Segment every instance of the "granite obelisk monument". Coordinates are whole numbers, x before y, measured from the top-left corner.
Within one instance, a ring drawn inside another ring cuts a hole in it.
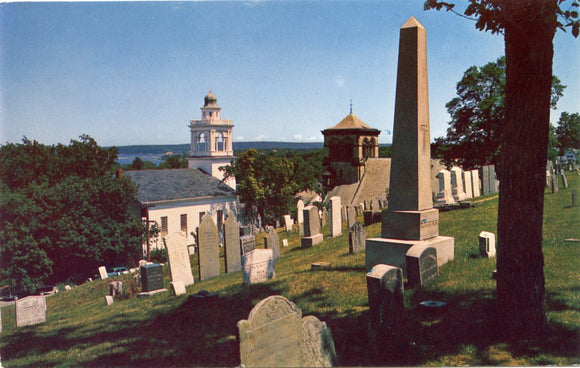
[[[395,107],[389,197],[389,209],[383,210],[381,238],[366,239],[366,266],[367,270],[378,264],[392,265],[406,270],[405,257],[409,248],[415,245],[427,245],[437,249],[438,265],[443,264],[454,258],[454,238],[439,236],[439,211],[433,208],[430,148],[430,133],[427,66],[426,35],[425,28],[413,16],[401,27],[400,34]]]

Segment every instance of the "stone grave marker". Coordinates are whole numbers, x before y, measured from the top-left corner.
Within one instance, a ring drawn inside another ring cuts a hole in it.
[[[179,280],[179,281],[172,282],[170,283],[171,287],[171,289],[174,295],[177,296],[186,294],[186,287],[183,281]]]
[[[304,236],[304,219],[303,215],[304,207],[305,209],[303,200],[299,199],[297,203],[297,221],[299,228],[299,236]]]
[[[463,185],[462,170],[456,166],[451,169],[451,181],[452,191],[453,197],[455,201],[461,201],[466,199],[466,195],[464,191]]]
[[[366,236],[366,232],[364,228],[361,224],[357,222],[349,229],[349,253],[354,254],[365,251]]]
[[[242,254],[245,254],[250,252],[255,249],[255,236],[251,235],[243,235],[245,236],[240,236],[240,245],[242,250]]]
[[[218,230],[211,216],[206,214],[203,218],[199,226],[198,234],[199,242],[199,268],[200,280],[206,280],[210,278],[220,276],[219,249]]]
[[[472,170],[471,171],[472,189],[474,198],[481,196],[481,192],[480,185],[481,187],[479,176],[479,171],[476,169]]]
[[[284,218],[285,225],[285,229],[287,233],[291,233],[293,229],[293,220],[290,215],[285,215]]]
[[[390,325],[404,309],[404,292],[403,273],[402,269],[392,266],[381,264],[374,266],[366,276],[371,323],[377,326],[383,326]]]
[[[163,285],[163,275],[162,266],[159,264],[148,264],[140,266],[141,284],[142,292],[145,293],[153,292],[159,290],[164,290]]]
[[[288,239],[283,239],[282,241],[283,247],[288,247],[289,243],[288,245]]]
[[[356,223],[356,208],[353,206],[347,206],[347,225],[349,229]]]
[[[336,237],[342,235],[342,228],[341,205],[341,197],[335,196],[330,198],[330,237]]]
[[[437,197],[437,204],[450,204],[455,202],[452,194],[451,183],[451,173],[447,170],[443,169],[438,172],[439,187],[439,191]]]
[[[464,191],[466,195],[466,199],[474,198],[473,197],[473,191],[472,186],[471,171],[464,171],[462,170],[463,183]]]
[[[490,258],[495,257],[496,253],[496,244],[495,234],[487,231],[482,231],[479,235],[479,252],[481,256]]]
[[[406,263],[407,277],[410,287],[426,285],[438,277],[438,271],[437,250],[433,247],[425,245],[415,245],[408,250],[406,256]]]
[[[301,244],[303,248],[308,248],[323,242],[323,236],[320,232],[320,220],[317,207],[313,206],[309,206],[303,210],[304,222],[304,237],[301,238]]]
[[[256,249],[243,255],[241,261],[242,261],[243,283],[247,285],[264,282],[275,277],[275,264],[272,249]]]
[[[552,177],[552,185],[551,190],[552,188],[552,193],[558,193],[559,191],[559,182],[558,177],[556,173],[552,172],[551,179]]]
[[[109,306],[113,304],[114,303],[114,299],[113,296],[109,295],[106,295],[105,297],[106,305]]]
[[[278,259],[280,256],[279,237],[275,229],[271,228],[270,228],[267,233],[265,239],[264,237],[265,247],[266,249],[270,249],[274,252],[273,253],[274,260]]]
[[[225,271],[227,274],[241,270],[240,239],[240,235],[239,226],[234,214],[231,210],[227,212],[227,216],[224,222],[224,249]]]
[[[321,223],[321,227],[325,227],[327,225],[329,214],[328,216],[328,211],[326,207],[323,207],[323,209],[321,213],[320,214]]]
[[[122,295],[123,291],[123,283],[120,281],[114,281],[110,283],[109,284],[109,295],[112,297],[120,295]]]
[[[326,325],[313,316],[302,318],[302,312],[298,306],[281,296],[275,295],[262,300],[251,311],[247,320],[240,320],[237,325],[238,329],[240,358],[242,367],[295,367],[332,366],[332,361],[336,355],[331,333]]]
[[[483,195],[493,194],[497,193],[497,182],[495,170],[495,165],[487,165],[482,167],[482,179]]]
[[[24,298],[16,300],[15,303],[16,327],[20,327],[39,324],[46,322],[46,301],[45,296],[29,296]]]
[[[105,266],[100,266],[98,269],[99,275],[102,281],[103,280],[108,278],[108,276],[107,271]]]
[[[568,188],[568,184],[566,175],[564,170],[562,170],[561,173],[562,181],[564,190]]]
[[[172,282],[179,281],[183,281],[186,286],[194,284],[194,278],[192,272],[189,254],[187,247],[187,238],[185,233],[181,232],[176,232],[163,238],[164,243],[167,250],[167,255],[170,279]]]
[[[575,187],[572,191],[572,207],[575,207],[577,204],[577,191]]]

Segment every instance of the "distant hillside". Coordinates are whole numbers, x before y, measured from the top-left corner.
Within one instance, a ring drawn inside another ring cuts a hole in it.
[[[255,142],[234,142],[233,147],[236,151],[240,150],[242,151],[251,148],[262,150],[275,149],[319,149],[324,147],[322,142],[305,143],[299,142],[273,142],[257,141]],[[190,144],[179,144],[171,145],[167,145],[141,145],[119,146],[118,145],[119,153],[123,155],[144,154],[163,154],[167,152],[171,152],[175,154],[185,153],[190,150]]]

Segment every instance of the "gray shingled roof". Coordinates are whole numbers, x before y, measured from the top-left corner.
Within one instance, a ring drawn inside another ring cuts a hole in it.
[[[124,174],[132,179],[133,182],[137,184],[138,198],[141,203],[182,199],[188,199],[204,197],[230,197],[235,196],[235,191],[218,179],[204,173],[195,169],[164,169],[160,170],[147,170],[125,171]]]

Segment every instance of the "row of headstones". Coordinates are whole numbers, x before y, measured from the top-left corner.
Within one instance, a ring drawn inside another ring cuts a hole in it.
[[[485,195],[494,194],[498,192],[498,181],[496,177],[495,169],[494,165],[482,166],[482,179],[480,182],[479,172],[477,169],[468,171],[464,171],[458,167],[453,167],[450,171],[445,169],[441,170],[438,175],[439,183],[439,191],[437,197],[437,204],[451,204],[460,201]]]
[[[559,181],[558,177],[561,176],[562,184],[564,189],[568,188],[568,184],[566,175],[564,170],[560,169],[557,165],[555,165],[549,160],[546,167],[546,187],[551,189],[552,193],[557,193],[559,190]]]

